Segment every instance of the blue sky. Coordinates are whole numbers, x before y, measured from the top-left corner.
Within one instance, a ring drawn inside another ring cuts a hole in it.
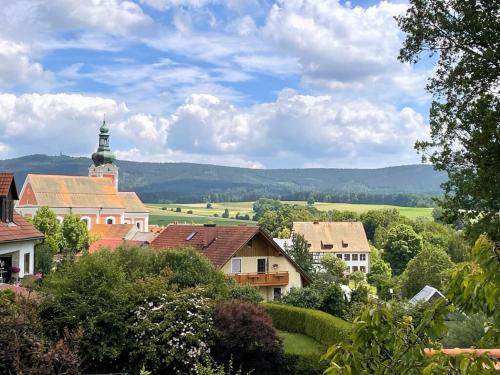
[[[427,61],[415,67],[396,61],[404,37],[398,29],[393,17],[404,12],[407,6],[403,1],[264,0],[18,0],[0,8],[0,96],[0,159],[35,153],[88,155],[96,148],[98,125],[105,116],[111,128],[113,149],[121,159],[164,162],[181,161],[264,168],[337,167],[379,167],[420,162],[413,148],[414,140],[427,137],[427,113],[430,99],[423,89],[433,66]]]

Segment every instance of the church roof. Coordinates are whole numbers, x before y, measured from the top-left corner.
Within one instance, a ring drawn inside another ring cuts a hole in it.
[[[117,192],[127,213],[148,213],[149,211],[139,198],[135,192]]]
[[[37,206],[61,207],[76,208],[117,208],[125,209],[124,199],[117,192],[114,183],[110,178],[104,177],[69,176],[28,174],[24,187],[30,186],[35,196]]]

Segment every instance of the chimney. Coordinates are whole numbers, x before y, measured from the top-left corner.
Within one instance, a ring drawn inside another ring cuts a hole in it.
[[[217,230],[216,225],[214,224],[205,224],[203,225],[204,229],[203,233],[204,231],[203,247],[204,249],[208,247],[216,240]]]

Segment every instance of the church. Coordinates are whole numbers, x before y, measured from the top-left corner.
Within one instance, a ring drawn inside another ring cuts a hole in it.
[[[89,167],[89,176],[75,176],[28,174],[20,193],[16,209],[22,216],[32,217],[40,207],[47,206],[54,211],[59,221],[62,222],[64,216],[71,213],[79,216],[86,224],[89,230],[94,226],[100,224],[133,224],[142,232],[149,232],[149,212],[135,192],[118,192],[119,172],[115,156],[111,150],[109,140],[110,136],[108,127],[104,121],[100,129],[98,150],[92,155],[93,164]]]

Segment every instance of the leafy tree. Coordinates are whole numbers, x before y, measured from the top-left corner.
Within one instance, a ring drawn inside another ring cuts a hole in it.
[[[207,202],[206,204],[206,208],[208,209],[212,209],[212,207],[213,207],[211,202]]]
[[[241,367],[243,371],[253,371],[257,374],[272,374],[283,364],[283,352],[282,343],[272,323],[271,319],[264,309],[253,304],[233,301],[219,303],[214,310],[214,322],[217,332],[213,348],[214,358],[220,363],[227,363],[232,359],[236,367]]]
[[[307,200],[307,204],[309,205],[313,205],[315,204],[315,200],[313,195],[310,195]]]
[[[444,347],[449,348],[467,348],[471,347],[482,348],[488,348],[495,347],[495,343],[484,342],[483,338],[485,331],[485,327],[491,326],[492,324],[491,320],[481,313],[477,313],[469,316],[462,314],[458,319],[445,322],[448,328],[447,335],[444,337],[442,342]]]
[[[374,257],[372,251],[370,270],[367,276],[368,282],[376,287],[378,296],[381,297],[387,296],[388,289],[391,287],[391,276],[392,272],[389,263],[386,262],[379,256]]]
[[[400,219],[400,215],[398,209],[389,209],[387,210],[370,210],[360,215],[360,220],[362,221],[367,237],[370,241],[374,241],[375,232],[378,227],[382,227],[387,228]]]
[[[259,292],[256,287],[249,285],[242,285],[235,283],[230,288],[228,294],[228,298],[231,299],[243,301],[257,304],[258,303],[262,302],[263,298]]]
[[[283,206],[282,202],[278,200],[266,198],[259,198],[253,205],[254,216],[253,219],[255,221],[259,221],[260,219],[266,211],[276,211]]]
[[[444,322],[444,317],[447,311],[443,305],[443,301],[439,301],[432,305],[423,305],[418,307],[418,311],[409,311],[402,307],[393,303],[383,303],[367,306],[355,321],[349,343],[342,343],[331,347],[322,358],[331,362],[325,373],[332,374],[388,375],[449,374],[489,374],[494,363],[485,357],[476,358],[467,355],[459,356],[455,358],[439,354],[428,359],[424,354],[424,349],[434,347],[435,343],[434,338],[444,333],[446,329]],[[465,367],[467,372],[461,372]]]
[[[361,284],[362,284],[366,281],[366,277],[364,272],[358,271],[356,271],[349,274],[349,280],[353,282],[354,283],[354,287],[356,288]]]
[[[448,255],[441,249],[433,247],[426,247],[421,251],[412,259],[408,263],[406,269],[403,274],[403,283],[402,288],[403,296],[410,298],[419,292],[424,286],[428,285],[441,290],[445,286],[446,276],[446,271],[448,271],[452,268],[453,264]]]
[[[32,222],[35,227],[45,235],[45,237],[42,242],[48,245],[52,251],[52,253],[56,253],[60,250],[62,237],[61,227],[54,212],[50,208],[46,206],[41,206],[37,211],[33,217]]]
[[[343,283],[347,283],[347,277],[348,267],[345,262],[336,256],[331,254],[327,254],[322,257],[321,263],[325,270],[334,282]]]
[[[229,218],[230,215],[228,207],[227,209],[226,207],[222,215],[220,216],[223,218]]]
[[[404,270],[409,260],[410,260],[422,249],[422,238],[414,231],[412,227],[405,224],[400,224],[392,227],[388,232],[386,241],[384,245],[384,258],[391,266],[392,270],[395,275],[401,274]]]
[[[283,296],[281,302],[285,304],[294,306],[299,307],[315,309],[319,309],[322,307],[322,303],[323,297],[321,293],[317,288],[311,287],[306,287],[302,288],[291,288],[289,292]]]
[[[312,255],[309,250],[308,244],[303,235],[297,234],[292,235],[292,246],[285,245],[285,250],[292,258],[306,273],[310,274],[313,270],[313,260]]]
[[[289,230],[291,229],[294,221],[313,221],[316,213],[317,216],[317,210],[313,207],[307,207],[300,205],[294,205],[284,204],[277,210],[266,210],[259,220],[259,226],[273,237],[278,237],[281,232],[286,228]]]
[[[342,290],[340,284],[334,283],[330,283],[332,284],[324,285],[321,289],[322,299],[322,303],[321,310],[335,316],[343,318],[346,310],[348,307],[348,303]]]
[[[500,97],[498,93],[498,81],[500,74],[500,39],[498,33],[500,22],[498,15],[500,7],[498,1],[485,0],[467,1],[412,0],[405,15],[398,17],[399,26],[407,36],[398,58],[403,62],[416,63],[424,51],[438,59],[427,89],[434,97],[430,110],[430,140],[416,142],[416,149],[426,154],[436,169],[448,172],[448,181],[443,184],[444,197],[439,204],[444,210],[443,214],[447,222],[461,220],[465,222],[471,238],[475,238],[485,231],[492,240],[500,240],[500,175],[498,167],[500,163]]]
[[[72,214],[69,214],[64,217],[61,227],[63,242],[63,248],[67,251],[71,253],[75,253],[82,250],[88,249],[89,244],[90,240],[88,231],[86,223],[77,216]]]
[[[52,270],[53,258],[53,252],[51,246],[45,243],[37,244],[35,250],[35,271],[40,272],[44,275],[48,275]]]

